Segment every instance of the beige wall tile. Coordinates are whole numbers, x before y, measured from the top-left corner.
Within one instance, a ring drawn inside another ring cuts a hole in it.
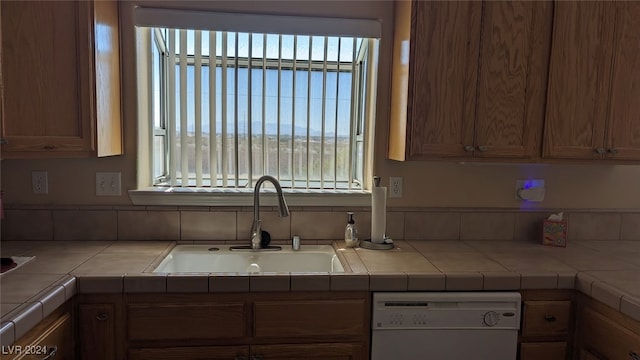
[[[369,277],[370,282],[369,287],[371,291],[406,291],[408,287],[408,279],[406,274],[374,273],[376,274],[371,273]]]
[[[43,311],[43,316],[45,317],[52,313],[56,309],[64,304],[66,300],[65,294],[65,290],[64,286],[55,286],[57,287],[50,288],[45,295],[40,298],[40,302],[42,303]]]
[[[262,226],[262,230],[269,231],[272,240],[291,240],[291,224],[292,220],[297,213],[290,213],[290,216],[281,218],[277,211],[261,211],[260,216]],[[245,240],[250,241],[250,235],[254,216],[254,212],[238,212],[237,217],[236,238],[243,241]],[[301,236],[304,239],[309,237]]]
[[[117,212],[113,210],[90,210],[72,211],[58,210],[53,212],[54,235],[53,236],[55,240],[117,240]]]
[[[390,237],[395,240],[400,239],[405,239],[405,212],[387,212],[386,221],[386,235]]]
[[[291,273],[290,278],[290,291],[329,291],[331,286],[330,285],[330,277],[329,273],[324,274],[324,273],[311,274],[301,273]]]
[[[572,213],[569,215],[568,234],[569,240],[620,240],[621,218],[620,214],[608,213]]]
[[[438,291],[445,290],[446,286],[446,281],[445,274],[441,273],[419,273],[409,272],[407,274],[408,278],[408,282],[407,291]]]
[[[250,291],[255,292],[285,291],[290,291],[290,275],[287,273],[278,274],[280,273],[253,273],[249,275],[250,287]]]
[[[519,273],[511,272],[483,272],[483,280],[484,278],[483,287],[484,290],[516,290],[520,289],[521,285],[521,276]]]
[[[227,274],[223,273],[217,274],[214,273],[209,276],[209,292],[246,292],[250,291],[250,280],[248,274],[229,273]]]
[[[330,285],[331,291],[369,291],[369,275],[367,274],[334,273],[330,273]]]
[[[512,240],[514,237],[515,213],[501,213],[479,212],[477,213],[462,213],[460,225],[460,239],[465,240]]]
[[[621,300],[620,311],[625,314],[638,321],[640,321],[640,302],[638,299],[634,298],[624,295]]]
[[[483,276],[481,273],[473,272],[468,272],[464,273],[446,273],[446,291],[468,291],[483,290]]]
[[[515,214],[515,225],[514,240],[519,241],[528,241],[540,243],[542,242],[542,222],[551,214],[548,212],[519,212]]]
[[[40,322],[44,319],[42,305],[39,301],[31,303],[12,320],[14,324],[15,328],[15,338],[19,339]]]
[[[344,238],[344,232],[346,224],[346,215],[339,212],[296,212],[291,214],[291,233],[299,236],[303,239],[318,239],[322,240],[326,239],[337,240]]]
[[[5,217],[2,221],[1,231],[3,240],[53,240],[53,223],[51,211],[47,210],[13,210],[7,209],[5,212]]]
[[[9,346],[13,344],[15,340],[15,330],[14,323],[12,322],[3,322],[0,326],[0,345],[3,346]]]
[[[214,212],[192,211],[181,211],[181,240],[234,240],[237,238],[236,231],[236,212]]]
[[[179,240],[180,234],[180,217],[178,211],[118,211],[118,240]]]
[[[167,293],[207,293],[209,290],[209,278],[207,273],[203,273],[201,274],[168,274],[167,279]]]
[[[611,307],[616,310],[620,310],[622,295],[623,297],[623,293],[617,289],[603,282],[595,281],[592,285],[592,289],[591,296],[597,300]]]
[[[408,240],[455,240],[460,238],[460,214],[455,212],[405,212],[405,219],[404,238]]]
[[[83,294],[87,294],[118,293],[122,293],[124,289],[123,275],[108,275],[104,276],[94,275],[80,275],[78,278],[78,293]]]
[[[167,290],[167,285],[166,274],[147,274],[143,275],[124,275],[124,293],[165,293]]]
[[[553,289],[557,288],[558,284],[558,273],[525,273],[521,275],[521,289]]]
[[[633,214],[621,214],[621,232],[620,236],[621,240],[629,240],[636,241],[640,240],[640,214],[637,213]]]

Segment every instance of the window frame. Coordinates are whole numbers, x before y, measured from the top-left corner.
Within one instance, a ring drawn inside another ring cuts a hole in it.
[[[155,135],[155,129],[146,127],[141,123],[150,120],[151,105],[148,97],[140,96],[139,92],[147,87],[145,82],[150,83],[144,76],[138,76],[138,116],[139,128],[138,155],[139,159],[151,159],[147,161],[138,160],[138,184],[137,189],[129,190],[129,195],[135,205],[186,205],[233,206],[242,206],[251,205],[253,201],[253,189],[243,189],[180,187],[155,187],[149,176],[152,172],[151,155],[153,151],[153,141],[148,138],[144,141],[145,134],[152,139]],[[366,185],[370,182],[364,181],[362,190],[306,190],[284,189],[289,204],[293,206],[370,206],[370,191],[366,190]],[[368,109],[360,111],[365,124],[361,124],[359,119],[351,124],[357,129],[364,125],[368,129],[366,138],[361,136],[357,141],[362,142],[363,152],[363,179],[371,176],[374,120],[375,115],[371,111],[375,109],[375,95],[376,89],[367,88],[360,95],[367,98]],[[138,53],[146,45],[150,45],[151,38],[148,28],[136,27],[137,47]],[[376,51],[369,51],[370,64],[378,63],[375,58],[379,44],[379,37],[374,42]],[[145,68],[144,61],[140,61],[140,56],[136,56],[139,74],[142,70],[149,76],[151,69]],[[377,71],[370,71],[375,66],[367,66],[371,69],[364,69],[360,67],[359,71],[369,71],[368,76],[377,78]],[[168,151],[166,128],[162,132],[165,136],[165,151]],[[269,205],[269,195],[264,205]],[[354,143],[353,150],[358,151]],[[151,53],[151,46],[146,47]],[[149,106],[144,106],[145,100]],[[148,33],[140,37],[143,32]]]

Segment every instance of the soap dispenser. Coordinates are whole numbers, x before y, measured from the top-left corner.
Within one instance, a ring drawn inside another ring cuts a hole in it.
[[[345,241],[346,247],[356,247],[358,244],[357,229],[355,225],[354,214],[353,212],[348,212],[348,221],[345,230],[345,235],[344,239]]]

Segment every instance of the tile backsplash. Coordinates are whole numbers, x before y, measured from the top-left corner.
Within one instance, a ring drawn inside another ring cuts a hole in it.
[[[254,209],[247,207],[140,207],[132,206],[98,207],[94,206],[58,207],[9,206],[0,225],[3,240],[173,240],[187,243],[202,241],[244,241],[248,240]],[[480,209],[389,208],[387,214],[387,234],[394,239],[419,240],[494,240],[539,241],[542,220],[556,210],[540,211],[531,211]],[[370,208],[291,207],[291,216],[279,219],[276,208],[264,207],[261,212],[263,229],[269,231],[274,241],[290,240],[293,235],[298,235],[304,240],[333,240],[342,238],[347,218],[346,211],[354,211],[360,239],[370,237],[371,217]],[[564,212],[569,222],[568,241],[593,240],[640,240],[640,212],[588,211]]]

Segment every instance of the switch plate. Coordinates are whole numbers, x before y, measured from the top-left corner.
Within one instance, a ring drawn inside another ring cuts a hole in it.
[[[46,171],[32,171],[32,194],[48,194],[48,179]]]
[[[121,196],[121,172],[96,172],[96,196]]]
[[[389,182],[390,186],[389,191],[389,197],[392,198],[398,198],[402,197],[403,191],[403,178],[401,177],[390,177],[390,181]]]

